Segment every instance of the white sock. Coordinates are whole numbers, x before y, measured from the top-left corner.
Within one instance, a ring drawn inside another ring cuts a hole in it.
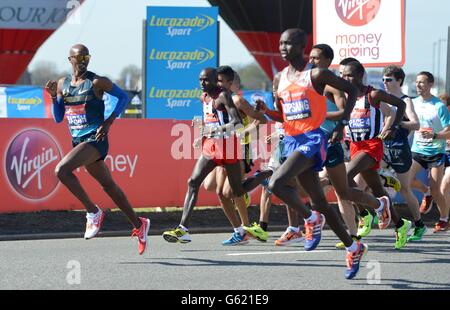
[[[352,244],[350,247],[346,247],[346,250],[352,253],[353,253],[358,249],[357,244],[356,240],[355,242],[354,240]]]
[[[188,232],[188,228],[180,224],[179,227],[186,232]]]
[[[377,209],[376,210],[377,213],[379,213],[383,211],[385,205],[383,200],[378,198],[377,198],[380,203],[380,207]]]
[[[317,216],[315,212],[313,212],[315,211],[311,212],[311,216],[308,218],[304,220],[307,222],[315,222],[317,220]]]
[[[440,221],[447,222],[448,222],[449,217],[444,217],[442,218],[441,216]]]
[[[430,189],[428,186],[428,189],[426,193],[424,193],[424,196],[430,196],[431,192],[430,193]]]
[[[242,226],[238,226],[240,227],[234,228],[234,232],[239,233],[241,236],[245,234],[245,231],[243,227]]]
[[[289,226],[288,229],[289,230],[295,233],[298,233],[300,229],[298,228],[300,227],[297,227]]]

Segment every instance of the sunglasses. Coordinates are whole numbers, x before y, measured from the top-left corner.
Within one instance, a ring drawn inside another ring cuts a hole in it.
[[[91,56],[92,55],[73,55],[68,57],[69,61],[72,59],[74,59],[78,62],[88,62],[90,60]]]
[[[394,78],[386,77],[388,78],[382,78],[383,82],[390,82],[394,81]]]

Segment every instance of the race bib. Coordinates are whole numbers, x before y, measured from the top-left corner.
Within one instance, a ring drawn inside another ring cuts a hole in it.
[[[421,131],[424,132],[422,131],[428,132],[432,134],[433,133],[433,129],[431,128],[420,128],[420,131],[417,131],[415,132],[417,144],[422,147],[428,147],[433,145],[433,138],[424,138],[421,133]]]
[[[283,112],[286,116],[286,120],[290,121],[297,120],[301,120],[309,118],[312,116],[309,99],[305,98],[303,99],[295,100],[291,102],[283,102]]]
[[[86,113],[85,106],[83,103],[82,105],[72,106],[66,106],[66,116],[69,124],[69,128],[77,130],[85,128],[88,124]]]
[[[366,109],[360,109],[362,110],[357,110],[352,113],[349,121],[349,125],[348,125],[350,129],[353,133],[367,133],[371,131],[370,112]]]

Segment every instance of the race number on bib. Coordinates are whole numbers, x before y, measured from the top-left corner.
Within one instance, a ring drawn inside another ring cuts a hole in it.
[[[85,107],[84,103],[83,105],[71,106],[66,106],[66,115],[69,125],[70,129],[77,129],[75,130],[81,129],[87,126],[88,124]]]
[[[290,102],[284,102],[283,105],[283,111],[288,121],[297,120],[301,120],[309,118],[312,115],[309,100],[307,99],[299,99],[301,100],[297,100]]]

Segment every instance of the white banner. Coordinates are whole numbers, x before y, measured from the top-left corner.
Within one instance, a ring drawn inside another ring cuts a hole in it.
[[[83,1],[77,0],[0,0],[0,29],[56,29],[65,21],[67,16],[74,12],[80,6]]]
[[[324,43],[330,45],[336,54],[333,63],[333,67],[337,66],[342,59],[349,57],[356,58],[367,67],[381,67],[390,64],[403,65],[405,61],[405,20],[404,0],[314,0],[314,44]]]
[[[0,118],[6,118],[7,116],[7,110],[6,93],[6,88],[2,87],[0,87]]]

